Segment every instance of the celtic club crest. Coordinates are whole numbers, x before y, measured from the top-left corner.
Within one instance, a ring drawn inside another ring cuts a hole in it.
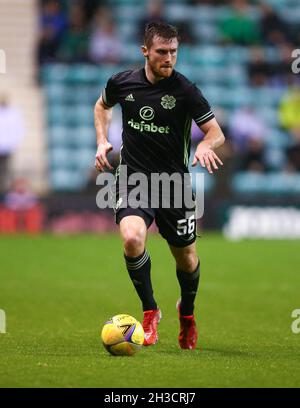
[[[176,101],[175,97],[173,96],[166,95],[161,98],[161,105],[166,109],[171,109],[175,107]]]

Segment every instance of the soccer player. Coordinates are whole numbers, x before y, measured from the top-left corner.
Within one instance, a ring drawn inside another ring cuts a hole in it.
[[[153,22],[146,26],[142,51],[145,58],[144,68],[122,72],[111,77],[95,106],[95,125],[97,137],[97,152],[95,158],[95,167],[100,171],[113,170],[106,156],[113,148],[106,137],[114,105],[119,103],[122,109],[123,131],[123,144],[120,155],[120,164],[127,166],[128,174],[136,172],[143,173],[149,178],[152,173],[181,174],[188,173],[188,164],[190,152],[190,132],[192,118],[204,133],[204,139],[198,144],[192,163],[194,167],[198,162],[211,174],[223,164],[214,150],[224,143],[225,138],[207,101],[199,89],[184,76],[173,69],[176,63],[179,40],[176,28],[164,22]],[[181,297],[177,304],[180,326],[178,341],[182,349],[195,349],[198,337],[194,314],[194,303],[199,283],[200,271],[200,264],[196,251],[195,218],[186,219],[186,209],[184,203],[181,208],[154,208],[142,206],[138,208],[118,206],[128,197],[117,181],[117,204],[115,209],[116,219],[124,245],[124,256],[128,272],[143,306],[144,318],[142,323],[145,333],[144,345],[151,345],[156,343],[158,339],[157,327],[161,317],[161,312],[154,298],[150,275],[151,265],[150,257],[145,247],[148,229],[154,219],[162,236],[167,242],[176,263],[176,272],[181,291]]]

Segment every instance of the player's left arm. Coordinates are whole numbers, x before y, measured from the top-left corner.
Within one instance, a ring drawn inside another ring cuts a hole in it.
[[[197,162],[199,161],[202,167],[206,167],[209,173],[213,173],[213,170],[218,170],[218,164],[223,165],[222,161],[217,155],[214,150],[219,147],[225,142],[225,138],[223,133],[216,119],[214,118],[203,124],[199,126],[202,131],[205,135],[203,139],[198,145],[193,159],[192,166],[196,166]]]

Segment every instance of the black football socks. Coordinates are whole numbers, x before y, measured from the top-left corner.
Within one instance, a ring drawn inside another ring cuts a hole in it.
[[[150,310],[157,310],[157,305],[154,299],[152,286],[150,274],[151,266],[151,262],[150,257],[146,249],[140,256],[136,257],[128,257],[124,254],[125,259],[128,272],[138,294],[143,306],[143,311]]]
[[[185,272],[177,268],[176,271],[181,290],[181,295],[180,314],[183,316],[189,316],[193,315],[194,309],[194,303],[199,283],[200,275],[200,263],[198,260],[198,265],[194,272],[190,273]]]

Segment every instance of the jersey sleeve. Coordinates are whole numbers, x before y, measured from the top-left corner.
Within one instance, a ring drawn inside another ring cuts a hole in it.
[[[189,88],[188,95],[188,101],[189,111],[191,116],[194,120],[197,125],[200,126],[204,124],[215,117],[213,112],[208,102],[205,98],[202,93],[197,87],[194,83],[190,89]]]
[[[105,87],[102,92],[102,98],[105,105],[109,107],[113,107],[115,104],[119,102],[119,88],[115,77],[113,75],[108,81]]]

